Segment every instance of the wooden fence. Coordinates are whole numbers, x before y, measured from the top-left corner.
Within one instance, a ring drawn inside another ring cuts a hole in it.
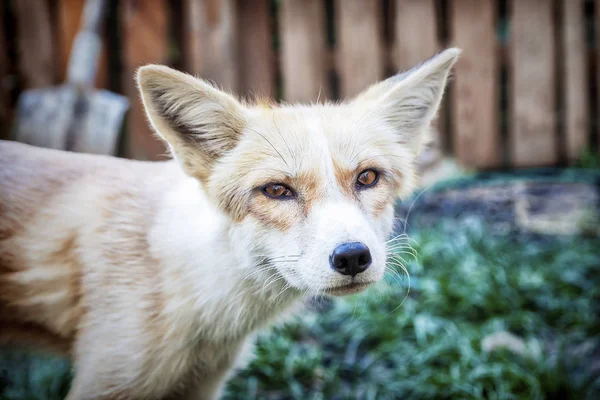
[[[446,46],[457,46],[464,49],[437,125],[443,147],[454,154],[463,165],[480,168],[519,167],[563,164],[577,159],[583,151],[600,145],[596,116],[599,103],[596,42],[594,32],[600,32],[600,0],[187,0],[110,0],[104,54],[96,85],[127,94],[132,102],[120,155],[148,160],[161,156],[165,149],[150,135],[132,77],[137,67],[149,63],[163,63],[199,75],[243,95],[259,93],[290,102],[345,98],[354,94],[376,81],[419,62]],[[19,90],[56,84],[64,78],[70,48],[77,29],[84,0],[6,0],[0,7],[0,120],[10,120]]]

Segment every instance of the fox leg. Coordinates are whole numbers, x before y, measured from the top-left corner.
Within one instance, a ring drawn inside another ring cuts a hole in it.
[[[180,399],[187,400],[216,400],[220,398],[226,381],[230,374],[230,369],[228,368],[218,371],[214,371],[206,373],[200,373],[195,376],[184,396]]]

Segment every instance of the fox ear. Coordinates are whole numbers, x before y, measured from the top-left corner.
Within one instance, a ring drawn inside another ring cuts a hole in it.
[[[187,173],[202,180],[206,180],[215,161],[226,152],[235,146],[245,126],[244,108],[234,97],[215,88],[206,82],[164,66],[148,65],[139,69],[137,75],[138,85],[147,116],[156,133],[167,142],[173,156],[182,166]]]
[[[415,154],[419,153],[426,136],[427,131],[438,110],[451,69],[457,60],[461,50],[456,48],[450,48],[434,56],[422,64],[374,85],[356,97],[353,102],[368,104],[376,109],[375,115],[387,121],[398,133],[402,143],[406,143]]]

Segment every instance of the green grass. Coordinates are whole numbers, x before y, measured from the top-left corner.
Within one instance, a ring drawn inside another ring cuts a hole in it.
[[[593,168],[597,169],[600,168],[600,152],[596,152],[589,150],[585,150],[582,154],[577,163],[577,166],[581,168]]]
[[[49,356],[31,356],[20,352],[6,351],[0,355],[0,400],[46,400],[63,399],[68,391],[71,377],[69,361]]]
[[[530,399],[553,398],[591,399],[600,397],[600,316],[600,238],[577,238],[559,239],[524,237],[489,237],[480,223],[461,227],[440,226],[416,235],[418,259],[408,265],[412,278],[411,295],[399,308],[407,289],[393,279],[389,279],[390,289],[379,288],[345,301],[337,301],[332,309],[322,314],[313,314],[275,331],[259,340],[256,359],[230,383],[227,399],[444,399],[448,398],[473,399]],[[505,330],[521,338],[524,349],[520,354],[500,349],[490,352],[482,351],[482,341],[486,336]]]
[[[411,276],[411,291],[406,301],[407,280],[390,274],[386,282],[362,295],[336,300],[322,312],[310,313],[261,337],[256,348],[256,358],[229,383],[225,399],[594,399],[600,396],[600,237],[557,238],[525,236],[490,236],[483,223],[467,222],[441,225],[416,232],[413,236],[418,259],[405,255]],[[68,365],[61,360],[24,358],[14,354],[0,359],[0,399],[60,399],[67,389],[69,376]],[[482,349],[482,340],[504,330],[516,336],[522,349],[516,352],[500,348],[487,352]],[[2,391],[2,381],[10,386]]]

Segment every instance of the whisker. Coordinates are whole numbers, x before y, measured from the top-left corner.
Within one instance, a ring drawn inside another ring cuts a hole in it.
[[[255,130],[250,128],[245,128],[248,129],[250,131],[255,133],[262,137],[264,140],[268,142],[268,143],[279,156],[284,162],[288,168],[290,168],[289,164],[287,162],[280,152],[277,149],[264,135],[259,132]]]
[[[276,299],[283,293],[287,290],[291,288],[292,287],[286,280],[283,287],[277,295],[269,302],[269,306],[275,303]]]
[[[391,250],[398,249],[409,248],[413,248],[413,246],[409,243],[407,241],[401,242],[400,241],[395,243],[386,245],[386,248]]]
[[[267,271],[272,270],[276,270],[277,265],[294,264],[298,262],[298,260],[282,260],[278,261],[272,261],[264,265],[259,268],[251,268],[250,270],[245,276],[246,279],[260,274]]]
[[[259,294],[263,295],[265,290],[272,285],[277,282],[283,279],[284,279],[284,277],[280,275],[278,276],[274,274],[270,279],[268,279],[260,290]],[[273,278],[274,276],[274,280]]]
[[[276,131],[284,142],[287,148],[290,155],[294,161],[295,166],[297,167],[297,165],[296,158],[289,145],[279,128],[275,119],[275,114],[273,111],[272,116],[272,121],[275,127]]]
[[[353,145],[351,153],[355,153],[358,143],[358,139],[356,136],[365,121],[370,117],[375,114],[377,108],[373,107],[364,113],[356,124],[350,135],[350,140],[352,140]],[[352,157],[352,163],[356,162],[357,157]]]
[[[408,210],[405,218],[406,222],[404,225],[404,232],[405,234],[408,226],[408,222],[410,214],[411,213],[414,206],[422,195],[432,187],[426,187],[421,190],[413,200]]]
[[[397,247],[388,249],[388,255],[389,257],[393,257],[394,255],[405,254],[409,254],[414,256],[412,257],[419,258],[415,256],[419,255],[418,254],[417,250],[411,246],[405,246],[403,247]]]

